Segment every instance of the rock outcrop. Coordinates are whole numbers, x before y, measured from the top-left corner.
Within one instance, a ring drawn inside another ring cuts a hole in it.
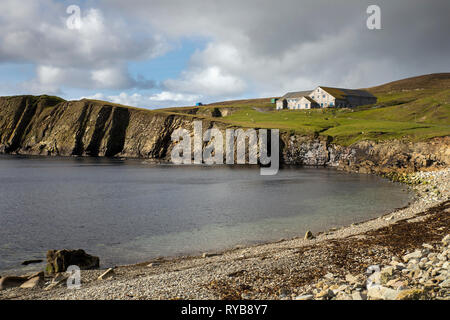
[[[168,161],[174,144],[171,140],[171,135],[178,127],[193,132],[193,120],[203,120],[203,129],[216,128],[223,132],[230,126],[217,118],[163,111],[154,111],[138,109],[91,100],[69,101],[47,96],[0,97],[0,153],[31,155],[66,156],[96,156],[142,158]],[[349,146],[334,145],[331,137],[319,136],[304,136],[281,133],[280,140],[280,159],[282,163],[315,166],[333,166],[348,171],[386,173],[392,170],[410,172],[433,167],[444,167],[450,163],[450,137],[435,138],[425,142],[418,142],[391,140],[377,143],[372,141],[362,141]]]
[[[99,268],[99,258],[88,254],[84,250],[78,249],[80,250],[49,250],[47,253],[47,265],[46,270],[48,274],[64,272],[68,269],[69,266],[74,265],[78,266],[82,270],[96,269]]]
[[[282,150],[284,163],[289,164],[336,167],[348,171],[352,171],[364,173],[368,173],[413,172],[430,168],[442,168],[450,165],[450,137],[440,137],[431,139],[427,141],[413,142],[410,141],[388,140],[380,142],[368,141],[361,141],[349,146],[344,146],[333,144],[331,139],[326,137],[315,137],[315,138],[293,135],[288,138],[283,137],[284,147]]]
[[[20,276],[8,276],[0,278],[0,290],[3,290],[17,287],[29,289],[36,288],[43,285],[44,279],[44,272],[37,272],[39,273],[34,273],[30,275]]]

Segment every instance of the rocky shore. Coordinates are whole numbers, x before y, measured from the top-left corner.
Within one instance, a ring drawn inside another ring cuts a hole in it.
[[[257,299],[338,300],[450,299],[450,168],[444,170],[395,175],[390,178],[410,185],[416,192],[418,197],[410,206],[386,214],[376,219],[321,233],[252,247],[240,247],[220,253],[206,253],[202,255],[169,259],[159,259],[136,265],[116,267],[112,270],[81,270],[81,288],[69,290],[66,286],[66,277],[63,273],[56,276],[45,275],[41,280],[26,288],[11,288],[0,291],[0,299]]]

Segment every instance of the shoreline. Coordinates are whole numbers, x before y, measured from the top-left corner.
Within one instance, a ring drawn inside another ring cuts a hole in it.
[[[306,294],[320,279],[337,278],[345,278],[347,274],[362,274],[370,264],[388,265],[392,257],[398,257],[421,246],[425,242],[429,240],[437,243],[450,232],[450,223],[447,219],[450,205],[450,168],[441,170],[413,173],[405,176],[405,182],[420,183],[412,186],[416,194],[415,200],[407,207],[384,214],[380,217],[337,229],[317,233],[313,240],[306,240],[300,237],[227,250],[221,252],[199,255],[156,259],[136,264],[116,267],[111,278],[103,280],[97,279],[105,270],[81,271],[82,287],[78,290],[69,290],[62,286],[47,290],[43,288],[25,289],[14,288],[0,291],[0,299],[289,299],[305,296],[318,298],[313,294]],[[436,225],[442,230],[420,230],[425,228],[423,221],[427,221],[427,225]],[[51,283],[53,277],[46,277],[46,286]],[[402,237],[396,238],[396,232],[404,233]],[[407,233],[403,230],[405,223],[409,228]],[[411,234],[415,229],[419,232],[411,238]],[[384,239],[381,244],[379,237]],[[441,217],[434,221],[437,216]]]

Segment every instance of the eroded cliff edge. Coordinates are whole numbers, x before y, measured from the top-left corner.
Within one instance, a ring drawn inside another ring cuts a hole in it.
[[[55,97],[43,96],[0,97],[0,153],[13,154],[58,156],[91,156],[124,157],[166,160],[170,160],[170,152],[174,145],[171,140],[171,133],[180,127],[193,132],[193,120],[198,119],[203,121],[203,130],[213,127],[223,131],[230,126],[225,123],[200,116],[158,111],[152,111],[125,107],[92,100],[66,101]],[[446,167],[450,162],[450,137],[441,137],[419,142],[391,140],[377,143],[372,141],[362,141],[347,147],[334,144],[330,137],[318,136],[303,136],[281,133],[280,150],[281,162],[285,164],[324,166],[331,166],[350,171],[366,172],[415,171],[420,169]]]

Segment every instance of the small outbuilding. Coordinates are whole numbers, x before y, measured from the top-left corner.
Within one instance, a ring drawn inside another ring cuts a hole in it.
[[[318,104],[311,98],[309,97],[310,91],[300,91],[296,92],[290,92],[284,95],[284,96],[277,100],[276,105],[276,110],[287,109],[306,109],[317,108]]]

